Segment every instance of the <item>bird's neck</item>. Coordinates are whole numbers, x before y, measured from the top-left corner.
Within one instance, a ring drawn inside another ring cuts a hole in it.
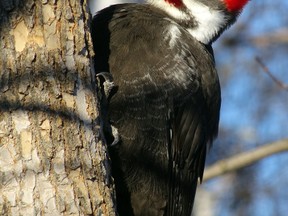
[[[227,19],[225,13],[221,10],[212,9],[198,1],[186,0],[148,0],[147,2],[153,6],[167,13],[171,17],[178,23],[184,27],[195,39],[205,44],[210,44],[219,33],[226,27],[227,23]]]

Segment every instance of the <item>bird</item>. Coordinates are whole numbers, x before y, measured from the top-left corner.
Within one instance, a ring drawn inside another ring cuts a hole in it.
[[[112,5],[97,12],[91,23],[91,31],[94,53],[94,68],[97,75],[110,83],[104,93],[106,97],[105,114],[110,126],[105,126],[104,132],[107,139],[109,152],[111,159],[111,170],[115,185],[117,211],[120,216],[191,216],[197,185],[202,179],[207,151],[218,134],[221,100],[221,93],[218,75],[216,70],[212,44],[223,32],[234,23],[249,0],[148,0],[145,4],[129,3]]]

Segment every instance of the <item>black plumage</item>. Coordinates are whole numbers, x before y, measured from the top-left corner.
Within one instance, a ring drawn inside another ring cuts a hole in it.
[[[202,178],[207,148],[217,134],[218,129],[220,102],[220,87],[214,64],[214,59],[211,46],[202,44],[195,39],[173,18],[149,5],[123,4],[107,8],[99,12],[93,19],[91,28],[95,53],[95,66],[96,72],[108,71],[112,74],[117,91],[110,101],[108,112],[108,116],[112,125],[118,129],[121,141],[117,145],[109,147],[112,161],[112,170],[116,185],[117,201],[119,215],[154,215],[187,216],[191,214],[196,188],[198,180]]]

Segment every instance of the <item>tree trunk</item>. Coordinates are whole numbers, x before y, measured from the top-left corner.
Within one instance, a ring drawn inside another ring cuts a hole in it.
[[[100,135],[95,78],[91,64],[93,54],[88,25],[90,18],[86,1],[66,0],[57,1],[53,0],[1,0],[0,5],[0,148],[0,215],[115,215],[114,201],[114,188],[110,178],[108,157],[105,144],[100,140]]]

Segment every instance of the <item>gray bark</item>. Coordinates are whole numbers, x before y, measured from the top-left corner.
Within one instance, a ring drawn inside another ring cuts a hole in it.
[[[93,51],[87,24],[90,18],[86,1],[66,0],[57,1],[9,0],[1,0],[0,5],[0,148],[0,215],[115,215],[113,202],[114,192],[113,185],[110,178],[108,156],[105,145],[100,139],[95,79],[91,66]]]

